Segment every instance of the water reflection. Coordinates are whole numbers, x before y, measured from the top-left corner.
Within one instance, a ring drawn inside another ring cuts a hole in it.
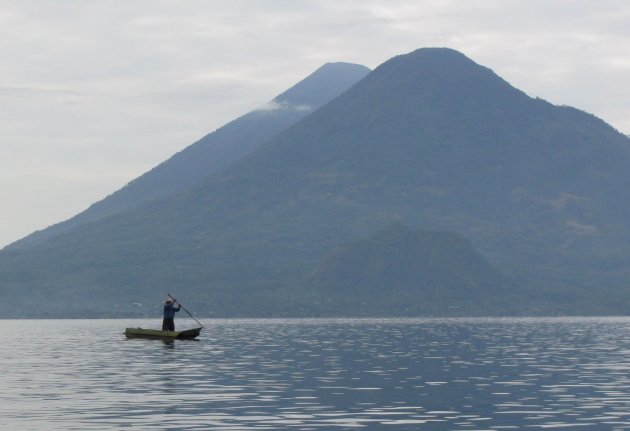
[[[0,392],[0,419],[10,430],[55,429],[249,430],[253,429],[346,430],[361,428],[373,430],[491,430],[537,428],[604,430],[630,430],[630,330],[629,319],[420,319],[416,320],[215,320],[203,322],[206,327],[199,341],[126,340],[120,333],[129,321],[8,321],[2,339],[3,386]]]

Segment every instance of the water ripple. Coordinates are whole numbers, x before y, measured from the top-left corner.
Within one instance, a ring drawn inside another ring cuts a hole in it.
[[[160,322],[111,320],[5,321],[2,342],[3,385],[0,391],[0,419],[6,429],[94,430],[113,429],[144,430],[250,430],[254,429],[345,430],[363,429],[376,430],[490,430],[531,429],[630,430],[630,318],[575,319],[455,319],[207,320],[200,340],[168,343],[151,340],[126,340],[121,333],[125,326],[154,326]]]

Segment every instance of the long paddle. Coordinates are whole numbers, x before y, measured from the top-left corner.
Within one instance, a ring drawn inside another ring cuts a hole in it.
[[[178,300],[169,293],[166,294],[170,297],[170,298],[174,300],[174,302],[178,303],[181,308],[194,320],[203,328],[203,324],[192,315]]]

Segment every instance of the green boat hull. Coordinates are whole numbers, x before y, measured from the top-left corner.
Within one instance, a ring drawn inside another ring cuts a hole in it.
[[[139,338],[160,339],[164,340],[183,339],[193,339],[200,335],[201,328],[196,328],[180,331],[166,331],[153,329],[135,328],[126,328],[125,335],[128,338]]]

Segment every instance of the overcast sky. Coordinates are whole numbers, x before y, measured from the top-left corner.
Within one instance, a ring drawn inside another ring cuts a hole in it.
[[[47,226],[73,216],[188,145],[231,120],[264,104],[326,62],[341,61],[357,63],[373,68],[392,57],[422,47],[440,46],[457,49],[478,63],[488,67],[525,93],[561,105],[570,105],[597,115],[624,133],[630,133],[630,2],[625,0],[255,0],[123,0],[0,0],[0,216],[0,247]]]

